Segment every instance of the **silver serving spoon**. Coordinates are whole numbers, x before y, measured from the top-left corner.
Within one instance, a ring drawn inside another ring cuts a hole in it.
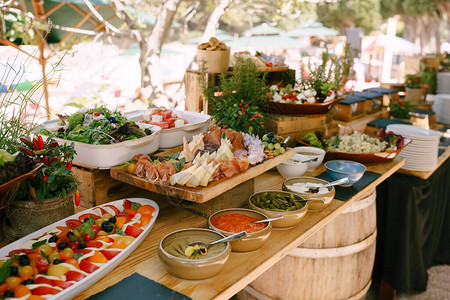
[[[336,185],[340,185],[341,184],[346,183],[350,180],[349,179],[348,177],[344,177],[344,178],[337,180],[321,186],[319,187],[313,187],[309,186],[305,187],[308,188],[310,193],[316,193],[318,192],[320,187],[328,187]]]
[[[221,239],[214,241],[210,243],[207,243],[199,241],[189,243],[188,246],[191,246],[198,245],[201,247],[207,248],[212,245],[224,242],[227,242],[239,239],[247,236],[247,232],[245,231],[241,231],[243,232],[236,233]]]
[[[251,222],[252,223],[256,224],[257,223],[262,223],[276,220],[280,219],[284,217],[284,214],[281,215],[276,217],[264,219]]]

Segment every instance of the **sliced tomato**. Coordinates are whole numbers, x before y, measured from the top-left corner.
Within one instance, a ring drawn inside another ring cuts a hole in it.
[[[116,206],[112,205],[105,205],[105,207],[112,208],[110,209],[114,210],[115,214],[116,215],[120,214],[120,212],[118,208]]]
[[[67,227],[73,230],[77,228],[78,226],[82,224],[82,221],[75,219],[70,219],[65,222]]]
[[[129,214],[133,215],[134,218],[135,214],[136,216],[137,210],[129,208],[127,208],[127,210],[126,208],[124,212],[125,214]]]
[[[120,217],[124,217],[128,220],[127,221],[131,220],[134,216],[132,214],[126,213],[122,213],[116,216],[117,218]]]
[[[35,260],[36,267],[37,267],[40,273],[45,273],[47,270],[49,266],[49,262],[43,257],[40,255],[38,255]]]
[[[163,128],[161,129],[166,129],[170,127],[169,122],[164,122],[166,121],[161,122],[147,121],[144,123],[153,125]]]
[[[86,247],[89,248],[99,248],[103,246],[103,243],[99,241],[95,240],[90,240],[86,242]]]
[[[44,286],[40,286],[38,287],[33,289],[32,292],[33,295],[50,295],[50,294],[54,295],[60,292],[60,290],[55,288]]]
[[[79,243],[77,242],[70,242],[68,246],[70,248],[74,251],[78,249],[78,247]]]
[[[52,282],[53,284],[52,280],[41,276],[38,277],[34,280],[35,284],[46,284],[53,285]]]
[[[139,228],[139,227],[134,226],[131,225],[127,226],[125,230],[125,234],[134,237],[138,237],[144,230]]]
[[[81,261],[79,265],[81,270],[88,273],[92,273],[96,271],[96,270],[100,268],[94,264],[90,262],[85,259]]]
[[[93,219],[95,220],[100,219],[100,216],[99,216],[95,214],[89,213],[85,213],[87,214],[83,214],[78,217],[78,221],[79,219],[82,223],[84,220],[84,219],[89,218],[92,216]]]
[[[31,255],[29,254],[34,254],[35,252],[31,249],[15,249],[17,250],[13,250],[9,252],[8,256],[19,255],[24,254]]]
[[[108,261],[108,260],[101,252],[97,251],[95,251],[95,254],[93,256],[89,257],[86,259],[88,262],[95,263],[107,263]]]
[[[170,119],[172,116],[172,111],[168,109],[167,109],[161,112],[161,114],[162,116],[164,121]]]
[[[110,260],[114,258],[116,256],[122,252],[119,250],[107,249],[103,249],[105,250],[100,250],[100,251],[106,258],[106,259]]]
[[[63,289],[65,289],[71,286],[72,285],[74,284],[72,283],[67,281],[59,280],[52,280],[53,284],[51,285],[62,288]]]
[[[69,281],[75,281],[77,282],[81,280],[86,277],[88,276],[84,274],[76,271],[71,270],[66,273],[65,272],[66,280]]]
[[[117,216],[115,225],[120,229],[122,229],[123,225],[129,220],[125,217],[118,217]]]

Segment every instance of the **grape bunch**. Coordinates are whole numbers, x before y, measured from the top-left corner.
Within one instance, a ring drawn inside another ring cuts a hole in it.
[[[283,138],[282,137],[277,135],[272,132],[269,132],[262,137],[263,144],[265,149],[264,151],[268,156],[268,157],[272,156],[276,156],[285,153],[286,149],[286,144],[282,142]]]

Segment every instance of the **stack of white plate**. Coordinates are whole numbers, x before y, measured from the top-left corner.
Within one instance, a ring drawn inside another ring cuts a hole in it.
[[[433,109],[436,113],[436,118],[437,122],[448,124],[450,124],[450,94],[439,94],[434,97]]]
[[[440,133],[435,131],[421,128],[410,125],[398,124],[387,125],[386,131],[391,131],[397,134],[401,135],[405,138],[409,138],[413,141],[401,151],[398,156],[406,160],[403,169],[415,171],[427,171],[432,170],[437,166],[438,158],[438,149],[440,137]]]
[[[450,94],[450,72],[438,72],[437,75],[437,94]]]

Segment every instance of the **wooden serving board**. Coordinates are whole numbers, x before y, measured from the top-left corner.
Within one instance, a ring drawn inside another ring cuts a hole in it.
[[[296,154],[294,149],[288,148],[284,154],[275,157],[255,166],[251,167],[246,171],[227,179],[222,179],[212,182],[207,187],[202,187],[192,188],[184,186],[177,186],[163,185],[156,182],[151,182],[145,179],[129,173],[122,167],[116,167],[111,169],[110,172],[111,177],[115,179],[147,190],[198,203],[204,203],[216,197],[240,184],[265,172],[282,162],[287,160]],[[158,153],[160,155],[168,155],[174,151],[169,150],[169,151]]]

